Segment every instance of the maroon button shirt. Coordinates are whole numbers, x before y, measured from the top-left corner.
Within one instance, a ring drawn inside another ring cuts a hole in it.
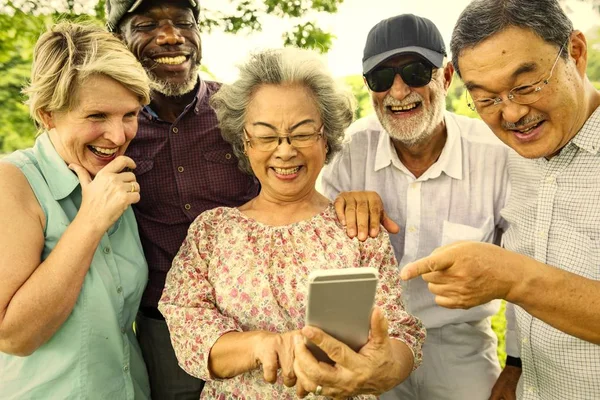
[[[219,83],[200,81],[196,98],[172,124],[158,119],[149,108],[140,112],[138,133],[126,152],[136,163],[135,174],[140,185],[141,201],[133,206],[136,217],[142,243],[149,268],[149,282],[142,300],[142,306],[156,307],[162,292],[166,276],[173,259],[185,238],[189,225],[200,213],[218,206],[238,206],[257,196],[260,186],[256,179],[240,171],[231,147],[221,136],[216,115],[207,101],[220,87]]]

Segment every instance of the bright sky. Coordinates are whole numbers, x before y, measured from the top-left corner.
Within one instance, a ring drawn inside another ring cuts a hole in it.
[[[369,30],[380,20],[403,13],[411,13],[428,18],[434,22],[442,33],[448,52],[451,33],[455,22],[461,12],[471,0],[432,0],[426,1],[404,0],[344,0],[337,13],[333,15],[322,13],[317,20],[321,28],[334,34],[336,38],[330,51],[327,56],[329,67],[335,75],[339,77],[361,73],[361,65],[363,46]],[[262,48],[281,47],[283,43],[282,34],[294,25],[293,21],[268,16],[263,22],[263,32],[250,35],[235,35],[219,33],[203,34],[203,62],[219,81],[230,82],[237,76],[236,64],[242,61],[250,51]],[[592,12],[590,3],[576,0],[566,0],[566,9],[576,28],[585,32],[599,23],[598,14]],[[203,0],[203,7],[210,9],[225,9],[230,5],[222,0]]]

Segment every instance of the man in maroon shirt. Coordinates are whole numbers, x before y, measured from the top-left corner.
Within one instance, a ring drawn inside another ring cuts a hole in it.
[[[149,267],[149,281],[143,297],[137,321],[137,334],[149,374],[153,399],[198,399],[204,382],[190,376],[178,366],[166,324],[157,307],[169,268],[186,235],[190,223],[203,211],[220,206],[240,206],[256,196],[260,188],[256,179],[240,171],[230,145],[221,138],[216,115],[207,102],[221,84],[200,79],[198,73],[201,57],[201,45],[198,25],[199,7],[198,0],[107,0],[107,27],[122,38],[147,71],[153,82],[151,103],[140,112],[138,133],[126,152],[136,163],[135,173],[143,194],[134,209],[142,242]],[[340,211],[346,207],[349,236],[356,235],[355,206],[374,204],[369,233],[374,236],[378,231],[381,203],[376,196],[360,193],[341,196],[336,202]],[[357,215],[361,240],[367,237],[369,212],[362,207]],[[392,231],[398,229],[390,220],[384,220],[384,226]]]

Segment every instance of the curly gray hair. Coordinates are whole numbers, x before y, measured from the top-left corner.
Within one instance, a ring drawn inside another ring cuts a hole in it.
[[[239,78],[232,84],[223,86],[210,100],[210,105],[215,109],[223,138],[232,145],[234,153],[238,158],[240,170],[253,174],[249,161],[244,152],[243,130],[245,122],[247,108],[255,92],[261,85],[268,84],[280,85],[294,83],[298,83],[306,87],[313,95],[323,123],[323,131],[329,150],[326,157],[325,163],[329,162],[334,154],[341,149],[345,130],[353,120],[356,101],[349,90],[336,82],[318,55],[313,51],[289,47],[281,49],[270,49],[257,52],[251,55],[249,60],[239,67],[240,71]]]

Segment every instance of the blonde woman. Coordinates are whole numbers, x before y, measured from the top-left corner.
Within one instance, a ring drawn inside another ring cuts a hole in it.
[[[117,38],[96,26],[60,23],[42,35],[36,45],[30,85],[26,90],[31,116],[42,130],[32,148],[13,153],[0,162],[0,309],[0,391],[2,399],[149,399],[149,387],[146,371],[132,326],[147,279],[147,269],[131,205],[140,199],[139,186],[131,169],[135,168],[134,162],[123,154],[137,132],[137,115],[142,105],[149,103],[149,85],[143,67]]]

